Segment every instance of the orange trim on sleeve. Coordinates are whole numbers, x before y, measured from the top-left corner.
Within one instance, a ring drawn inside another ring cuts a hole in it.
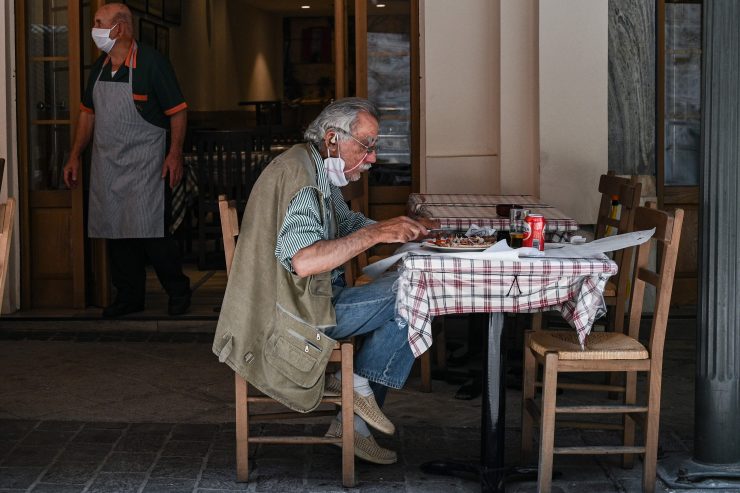
[[[188,107],[186,102],[184,102],[172,108],[165,111],[163,112],[167,116],[171,116],[187,108]]]
[[[80,103],[80,110],[87,113],[92,114],[94,114],[94,110],[93,109],[86,106],[82,103]]]
[[[146,94],[139,94],[133,93],[133,100],[136,101],[140,101],[144,102],[148,101],[148,95]]]

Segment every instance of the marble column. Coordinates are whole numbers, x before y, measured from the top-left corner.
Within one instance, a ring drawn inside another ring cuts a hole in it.
[[[655,7],[654,1],[638,0],[609,0],[608,55],[608,123],[609,127],[608,160],[608,169],[620,174],[654,175],[656,170],[655,157]]]
[[[740,464],[740,267],[738,263],[740,220],[740,61],[740,0],[712,0],[703,2],[703,77],[701,145],[702,151],[699,260],[700,286],[697,339],[697,367],[695,401],[695,436],[694,459],[698,463],[721,465]]]

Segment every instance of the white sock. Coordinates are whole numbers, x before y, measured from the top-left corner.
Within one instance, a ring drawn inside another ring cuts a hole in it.
[[[362,396],[366,397],[373,394],[372,388],[369,385],[369,380],[365,378],[353,373],[353,386],[354,390]],[[341,371],[337,371],[334,375],[341,383]]]
[[[371,434],[369,429],[366,423],[358,416],[354,414],[354,426],[355,432],[360,434],[362,436],[367,437]],[[342,422],[342,412],[338,412],[337,418],[340,423]]]

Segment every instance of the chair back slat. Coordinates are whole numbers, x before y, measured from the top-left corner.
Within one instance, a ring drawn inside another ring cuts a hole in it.
[[[236,205],[236,201],[230,200],[224,195],[219,195],[219,209],[224,249],[227,277],[229,276],[236,246],[237,238],[239,234],[239,223]]]
[[[634,274],[634,284],[631,302],[629,336],[638,339],[646,284],[654,286],[656,290],[655,304],[648,348],[654,365],[661,365],[669,310],[684,214],[683,209],[676,209],[672,217],[666,212],[647,207],[638,207],[635,217],[635,228],[640,230],[656,228],[656,232],[650,240],[638,246]],[[657,247],[657,256],[658,260],[655,270],[650,268],[650,254],[654,243]]]
[[[6,204],[0,204],[0,305],[2,305],[4,290],[7,278],[10,249],[13,229],[15,206],[15,200],[12,198],[8,198]]]

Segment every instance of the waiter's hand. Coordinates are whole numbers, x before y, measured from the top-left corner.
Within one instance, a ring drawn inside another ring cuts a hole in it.
[[[78,172],[80,167],[81,161],[79,156],[71,155],[70,156],[68,161],[65,165],[63,169],[63,178],[65,183],[68,188],[73,189],[77,188],[78,182]]]
[[[163,180],[169,173],[169,182],[170,188],[174,188],[181,180],[183,176],[183,160],[182,153],[174,152],[170,152],[165,159],[161,176]]]

